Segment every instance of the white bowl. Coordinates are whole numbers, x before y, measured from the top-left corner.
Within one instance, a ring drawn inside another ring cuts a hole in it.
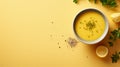
[[[73,23],[73,30],[76,37],[82,42],[86,44],[94,44],[98,43],[104,39],[108,32],[109,28],[109,24],[107,19],[103,12],[97,9],[93,8],[86,8],[88,9],[84,9],[79,12],[75,17]],[[83,12],[88,11],[89,11],[89,10],[98,12],[104,19],[105,21],[105,29],[103,33],[98,39],[90,41],[86,40],[85,40],[78,36],[75,30],[75,23],[77,22],[75,22],[78,16],[82,14]]]

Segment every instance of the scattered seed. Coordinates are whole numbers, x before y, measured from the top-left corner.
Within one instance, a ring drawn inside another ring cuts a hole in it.
[[[57,44],[59,45],[59,41]]]
[[[64,35],[60,35],[63,37],[64,37]]]
[[[98,33],[99,33],[97,29],[96,31]]]
[[[52,20],[51,24],[55,23],[53,22]]]
[[[52,35],[49,36],[52,37]]]
[[[65,41],[66,43],[66,40]]]
[[[82,22],[79,23],[82,24]]]
[[[88,56],[85,57],[88,58]]]
[[[61,48],[60,45],[59,48]]]

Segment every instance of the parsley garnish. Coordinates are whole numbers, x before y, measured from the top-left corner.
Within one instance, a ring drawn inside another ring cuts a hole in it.
[[[94,0],[94,3],[98,2],[96,1],[98,0]]]
[[[117,63],[117,62],[120,58],[120,54],[119,56],[120,52],[115,52],[115,54],[112,54],[111,60],[112,58],[112,63]]]
[[[87,22],[86,26],[89,30],[93,30],[94,29],[96,25],[94,21],[90,20],[92,21],[88,21],[88,24]]]
[[[117,5],[116,1],[114,0],[101,0],[99,1],[103,4],[101,5],[107,5],[111,7],[116,7]]]
[[[114,38],[113,39],[113,40],[117,40],[115,39],[120,38],[120,30],[118,28],[117,30],[113,30],[111,33]]]
[[[78,0],[73,0],[73,1],[76,5],[78,2]]]
[[[98,1],[96,0],[94,0],[94,2],[95,3]],[[93,0],[89,0],[89,1],[93,1]]]
[[[118,39],[120,39],[120,28],[116,29],[111,32],[110,38],[109,36],[110,42],[108,42],[109,44],[109,46],[113,46],[113,42],[117,40]]]
[[[108,42],[110,47],[113,46],[113,42]]]
[[[104,7],[105,6],[116,7],[117,5],[116,0],[87,0],[90,1],[94,1],[94,3],[97,3],[97,1],[100,1]],[[73,2],[77,4],[78,2],[78,0],[73,0]]]
[[[111,30],[111,34],[109,38],[109,42],[108,42],[110,47],[114,45],[113,43],[118,39],[120,39],[120,28],[116,29],[112,31]],[[112,63],[117,63],[117,62],[120,58],[120,52],[114,52],[116,53],[112,54],[111,59],[112,59]]]

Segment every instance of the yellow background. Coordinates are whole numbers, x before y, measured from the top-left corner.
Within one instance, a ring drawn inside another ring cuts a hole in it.
[[[76,14],[82,9],[90,7],[99,9],[104,12],[108,19],[110,24],[110,30],[112,30],[118,26],[118,24],[113,23],[109,15],[115,12],[120,12],[120,7],[119,5],[120,1],[118,0],[118,6],[117,8],[113,8],[103,7],[99,1],[96,5],[92,2],[88,2],[88,0],[80,0],[78,4],[74,4],[71,0],[1,0],[0,3],[0,67],[91,67],[89,66],[96,67],[119,67],[120,63],[120,61],[117,62],[119,63],[112,64],[111,61],[110,57],[112,53],[114,53],[115,50],[119,50],[120,45],[117,41],[116,44],[118,44],[108,50],[110,50],[109,54],[106,58],[102,58],[102,59],[96,56],[95,51],[96,46],[103,44],[107,46],[106,41],[108,40],[106,37],[106,40],[96,45],[85,45],[80,42],[74,47],[72,49],[70,46],[67,42],[65,42],[69,37],[76,38],[74,35],[72,28],[72,22]]]

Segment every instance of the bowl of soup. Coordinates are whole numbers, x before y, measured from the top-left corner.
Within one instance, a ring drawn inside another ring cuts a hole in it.
[[[73,30],[75,34],[76,37],[82,42],[86,44],[94,44],[98,43],[104,39],[108,32],[109,26],[108,21],[106,17],[103,12],[97,9],[93,8],[86,8],[88,9],[84,9],[79,12],[75,17],[73,23]]]

